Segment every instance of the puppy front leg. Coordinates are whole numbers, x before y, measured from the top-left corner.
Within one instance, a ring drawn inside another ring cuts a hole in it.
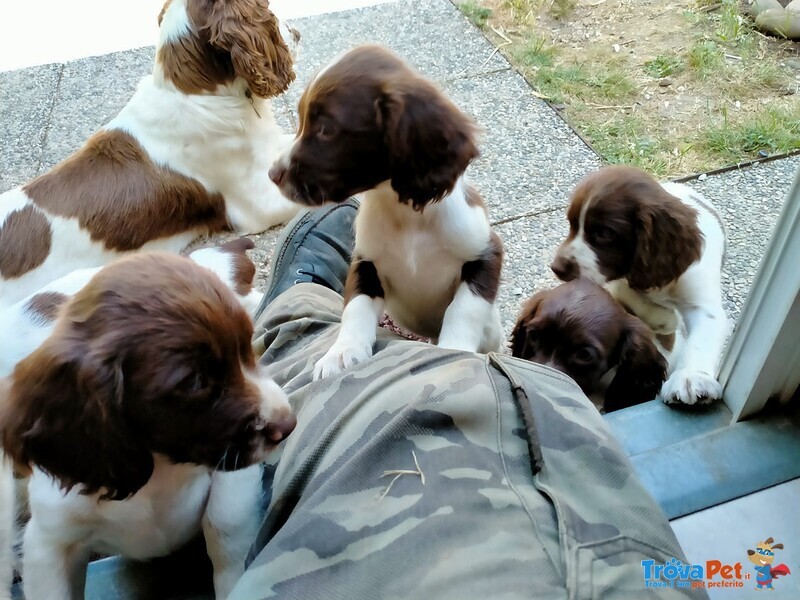
[[[34,513],[26,528],[23,540],[23,586],[25,598],[29,600],[75,600],[84,598],[86,571],[88,566],[89,552],[77,543],[68,544],[43,530]],[[64,529],[69,526],[64,522]]]
[[[345,307],[342,314],[340,330],[335,342],[325,355],[316,363],[313,376],[314,380],[333,376],[372,356],[378,324],[384,312],[384,291],[380,282],[374,263],[356,258],[350,267],[345,286]]]
[[[212,563],[215,597],[221,600],[227,598],[236,583],[243,573],[246,558],[250,548],[256,537],[263,513],[261,483],[262,468],[260,464],[240,470],[214,473],[208,502],[202,523],[207,552]]]
[[[489,243],[482,256],[475,260],[465,263],[462,269],[461,283],[452,301],[445,312],[438,341],[440,347],[471,352],[482,352],[501,351],[504,341],[499,313],[494,303],[498,292],[503,255],[503,248],[501,240],[495,232],[491,232]]]
[[[709,402],[722,397],[722,389],[716,377],[717,368],[730,325],[721,303],[719,306],[693,306],[685,308],[682,313],[687,329],[687,336],[674,370],[663,386],[661,392],[662,399],[668,403],[676,403],[693,404],[697,402]]]

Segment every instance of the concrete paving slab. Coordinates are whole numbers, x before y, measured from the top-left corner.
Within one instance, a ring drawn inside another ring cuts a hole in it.
[[[463,110],[472,116],[483,130],[480,147],[482,156],[474,162],[469,171],[470,178],[485,198],[493,220],[497,221],[567,205],[569,192],[583,175],[601,165],[598,157],[584,144],[549,106],[534,96],[530,87],[514,70],[447,82],[443,87],[448,96]]]
[[[73,61],[65,63],[59,91],[53,111],[39,172],[44,172],[66,157],[85,142],[87,138],[116,115],[127,102],[142,77],[151,72],[154,58],[154,48],[143,48]]]
[[[548,268],[556,249],[568,232],[568,226],[565,209],[557,209],[518,219],[495,226],[495,229],[504,242],[505,253],[500,292],[498,301],[505,333],[509,336],[523,302],[538,291],[554,287],[560,283]]]
[[[339,54],[359,44],[374,43],[385,45],[398,53],[427,77],[440,81],[511,68],[509,64],[465,17],[448,0],[401,0],[392,3],[343,12],[292,20],[291,25],[299,30],[302,35],[296,69],[298,78],[287,93],[291,104],[295,107],[304,88],[320,68],[326,65]]]
[[[24,183],[36,174],[43,147],[47,134],[47,127],[53,107],[62,66],[57,64],[52,64],[16,71],[0,72],[0,192]]]

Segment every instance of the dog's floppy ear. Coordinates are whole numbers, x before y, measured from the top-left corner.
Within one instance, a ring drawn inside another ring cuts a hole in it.
[[[213,46],[229,52],[235,73],[247,81],[250,89],[255,95],[264,98],[274,97],[284,92],[295,78],[291,53],[281,34],[278,20],[269,9],[268,2],[260,2],[256,0],[217,0],[213,6],[207,24],[209,35],[209,41]]]
[[[121,359],[116,352],[109,358],[97,349],[81,343],[62,329],[57,331],[35,352],[19,363],[10,377],[2,406],[2,443],[4,451],[13,460],[18,471],[28,471],[34,466],[55,477],[64,490],[79,486],[83,494],[101,491],[104,499],[123,499],[133,494],[147,482],[153,470],[153,457],[136,433],[129,430],[124,414],[124,380]]]
[[[618,357],[616,374],[606,390],[604,407],[607,412],[649,401],[655,398],[666,378],[667,362],[654,344],[652,331],[639,319],[632,315],[627,315],[627,323],[618,343],[615,353]]]
[[[700,258],[703,242],[703,237],[697,224],[697,212],[667,192],[654,180],[651,185],[638,187],[636,191],[636,243],[632,264],[627,279],[633,289],[644,290],[663,286],[676,279],[694,262]]]
[[[528,326],[530,322],[535,316],[539,306],[544,298],[546,291],[540,291],[526,301],[523,305],[514,328],[511,337],[511,346],[512,356],[520,358],[526,358],[526,348],[528,337]]]
[[[377,103],[379,124],[383,130],[389,152],[391,185],[404,203],[410,201],[415,209],[422,209],[427,203],[439,200],[452,190],[455,184],[472,160],[479,155],[475,140],[476,127],[473,121],[448,100],[433,84],[420,77],[407,77],[389,81]]]

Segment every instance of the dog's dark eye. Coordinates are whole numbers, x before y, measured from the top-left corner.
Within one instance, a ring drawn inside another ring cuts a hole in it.
[[[179,386],[186,392],[194,394],[202,391],[208,388],[210,384],[208,376],[205,372],[195,369],[185,377],[184,377]]]
[[[330,141],[335,135],[335,128],[333,124],[327,121],[322,120],[317,127],[316,136],[320,141]]]
[[[580,365],[585,365],[590,363],[594,361],[594,351],[587,346],[578,349],[573,353],[572,358],[573,362]]]
[[[611,228],[602,226],[595,229],[593,233],[594,240],[600,243],[607,243],[612,242],[615,238],[615,233]]]

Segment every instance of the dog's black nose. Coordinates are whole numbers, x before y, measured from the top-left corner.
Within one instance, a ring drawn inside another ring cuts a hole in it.
[[[578,277],[579,273],[579,268],[577,264],[574,260],[564,258],[563,256],[557,256],[551,264],[551,269],[558,278],[563,281],[570,281]]]

